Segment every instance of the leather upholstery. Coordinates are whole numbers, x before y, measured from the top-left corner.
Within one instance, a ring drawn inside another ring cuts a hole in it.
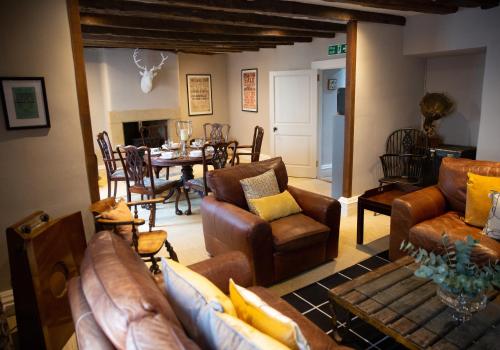
[[[429,187],[408,194],[394,200],[391,214],[390,247],[389,253],[390,259],[394,260],[404,255],[400,250],[400,245],[403,240],[414,242],[417,246],[432,250],[441,251],[441,234],[446,231],[452,241],[456,239],[464,239],[469,233],[475,238],[480,238],[479,246],[472,252],[472,259],[482,264],[490,260],[495,261],[500,255],[500,243],[481,235],[480,230],[464,223],[462,217],[465,210],[467,182],[467,172],[490,176],[500,176],[500,163],[484,161],[478,161],[466,159],[444,158],[441,165],[438,185]]]
[[[139,349],[143,350],[164,349],[199,349],[198,345],[189,339],[180,325],[164,294],[164,286],[161,275],[152,276],[143,262],[125,242],[108,231],[102,231],[94,236],[88,245],[81,269],[81,277],[76,277],[69,282],[68,292],[78,343],[80,350],[111,349]],[[232,252],[189,266],[194,270],[204,275],[218,286],[225,284],[227,289],[229,276],[241,285],[250,286],[252,277],[250,265],[244,254],[237,252]],[[285,301],[261,288],[253,290],[269,304],[294,320],[299,326],[311,345],[311,349],[326,349],[341,348],[329,337]]]
[[[316,194],[287,185],[288,179],[285,166],[280,157],[269,160],[240,165],[207,173],[208,182],[214,194],[203,199],[201,209],[206,250],[214,256],[233,250],[237,250],[244,253],[251,263],[255,281],[259,285],[267,286],[323,263],[338,256],[338,247],[340,216],[340,204],[335,199]],[[248,211],[248,209],[240,180],[262,174],[270,169],[274,169],[277,178],[280,191],[288,190],[302,209],[302,213],[273,221],[269,223]]]
[[[287,188],[288,178],[285,166],[280,157],[276,157],[268,160],[246,164],[242,164],[237,166],[214,170],[207,173],[207,181],[208,185],[212,190],[216,199],[220,201],[227,202],[247,210],[248,208],[242,187],[239,181],[243,179],[256,176],[262,174],[270,169],[274,169],[278,184],[281,192]]]

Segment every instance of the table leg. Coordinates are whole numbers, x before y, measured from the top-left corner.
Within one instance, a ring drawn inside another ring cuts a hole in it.
[[[184,212],[185,215],[191,215],[191,206],[189,200],[189,192],[184,185],[185,182],[189,180],[194,178],[193,170],[193,166],[191,165],[183,165],[181,169],[181,174],[182,187],[184,191],[188,205],[188,209]],[[180,212],[182,214],[181,210],[176,213],[179,215],[179,213]]]
[[[357,244],[363,244],[364,237],[364,207],[358,200],[357,213]]]
[[[153,167],[153,170],[155,174],[156,178],[159,178],[160,170],[161,172],[161,167]]]
[[[332,317],[332,325],[333,327],[332,336],[337,343],[340,343],[346,339],[349,333],[350,324],[352,315],[349,311],[339,306],[335,302],[331,301],[329,305]]]

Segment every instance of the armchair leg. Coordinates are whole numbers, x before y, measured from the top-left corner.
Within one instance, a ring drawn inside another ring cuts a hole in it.
[[[168,240],[165,241],[165,245],[167,252],[168,252],[171,259],[177,262],[179,262],[177,255],[172,246],[168,241]]]

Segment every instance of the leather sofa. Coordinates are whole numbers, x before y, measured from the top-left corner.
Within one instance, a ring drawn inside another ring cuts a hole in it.
[[[472,259],[476,262],[482,264],[500,259],[500,243],[495,240],[481,234],[482,228],[470,226],[463,221],[466,205],[467,173],[471,172],[476,174],[490,176],[500,176],[500,162],[479,161],[458,158],[444,158],[440,167],[438,184],[408,194],[394,200],[392,207],[390,230],[390,244],[389,255],[391,260],[397,259],[405,254],[399,249],[403,240],[412,242],[415,246],[440,253],[442,252],[441,236],[445,231],[449,236],[451,241],[464,239],[468,234],[480,241],[478,246],[472,251]]]
[[[90,240],[81,267],[81,276],[69,280],[68,292],[79,350],[112,349],[199,349],[198,345],[187,336],[166,297],[161,274],[153,276],[143,262],[124,240],[108,231],[101,231]],[[249,287],[252,282],[252,274],[247,260],[243,254],[238,252],[229,253],[188,266],[193,270],[205,276],[226,293],[228,293],[228,282],[231,277],[242,286]],[[330,349],[343,348],[290,305],[261,286],[248,288],[261,297],[265,302],[297,322],[312,349]]]
[[[215,170],[207,173],[207,182],[213,194],[202,199],[201,212],[206,249],[210,255],[215,256],[231,251],[236,250],[244,253],[250,261],[255,279],[257,285],[267,286],[290,277],[335,258],[338,254],[340,214],[340,203],[334,199],[289,186],[286,168],[281,158],[277,158]],[[277,178],[280,191],[288,190],[302,209],[302,212],[270,222],[266,222],[249,211],[240,180],[261,174],[273,168]]]

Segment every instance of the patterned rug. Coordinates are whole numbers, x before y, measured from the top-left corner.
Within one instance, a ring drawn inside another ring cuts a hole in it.
[[[305,287],[283,296],[284,299],[329,335],[332,331],[332,325],[331,316],[327,291],[345,282],[362,275],[374,269],[389,263],[388,256],[388,250],[361,262]],[[406,349],[392,338],[383,334],[373,327],[357,317],[353,317],[349,329],[350,335],[343,344],[356,349],[371,349],[375,350],[396,349]]]

